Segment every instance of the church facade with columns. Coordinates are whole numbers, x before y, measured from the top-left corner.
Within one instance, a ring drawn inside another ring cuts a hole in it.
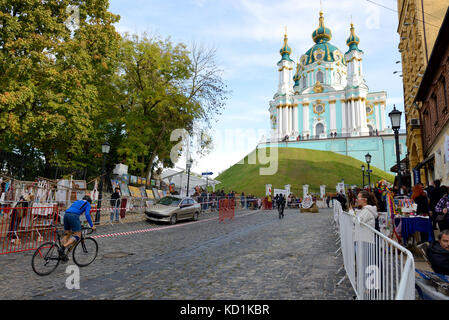
[[[318,28],[313,31],[312,38],[315,44],[301,56],[297,64],[291,59],[292,49],[289,47],[287,33],[284,37],[284,44],[280,51],[281,58],[277,65],[279,76],[277,92],[269,103],[270,125],[270,138],[263,137],[256,148],[263,148],[276,146],[282,148],[301,148],[335,152],[352,157],[364,162],[366,153],[373,155],[371,165],[392,174],[391,169],[396,163],[396,150],[393,132],[387,123],[386,104],[387,92],[371,92],[364,78],[363,67],[364,52],[359,48],[360,40],[352,23],[348,29],[349,36],[346,42],[345,53],[329,42],[332,38],[331,30],[325,26],[323,13],[320,12]],[[400,158],[405,158],[407,154],[406,137],[405,132],[399,132]]]
[[[321,11],[318,28],[311,34],[315,44],[295,63],[290,57],[292,51],[288,44],[287,33],[284,37],[284,44],[280,51],[281,59],[277,64],[279,75],[279,83],[277,91],[270,103],[271,136],[275,139],[301,140],[305,139],[318,138],[324,139],[333,137],[377,135],[383,133],[386,128],[385,118],[386,98],[386,91],[370,92],[363,75],[363,52],[358,46],[360,39],[355,33],[355,29],[352,23],[349,31],[350,35],[346,43],[348,47],[345,53],[330,43],[332,36],[331,30],[325,26],[323,14]]]

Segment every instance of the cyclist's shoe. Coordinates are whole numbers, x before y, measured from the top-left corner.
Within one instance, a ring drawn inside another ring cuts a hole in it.
[[[61,258],[61,262],[64,264],[68,262],[69,260],[68,256],[66,256],[68,255],[63,253],[60,257]]]

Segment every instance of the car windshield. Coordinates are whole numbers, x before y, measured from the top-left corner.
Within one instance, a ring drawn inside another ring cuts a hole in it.
[[[180,202],[182,200],[174,197],[164,197],[162,198],[156,202],[156,204],[160,204],[168,206],[178,206],[178,205]]]

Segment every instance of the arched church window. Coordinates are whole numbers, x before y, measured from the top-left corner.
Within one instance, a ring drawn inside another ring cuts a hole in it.
[[[341,84],[341,74],[338,72],[336,75],[336,82],[337,84]]]
[[[302,79],[303,88],[305,88],[307,84],[306,83],[306,76],[304,75]]]
[[[316,135],[318,136],[323,133],[324,133],[324,125],[322,123],[318,123],[316,126]]]
[[[322,71],[318,71],[316,77],[317,75],[317,81],[321,82],[319,83],[324,83],[324,75]]]

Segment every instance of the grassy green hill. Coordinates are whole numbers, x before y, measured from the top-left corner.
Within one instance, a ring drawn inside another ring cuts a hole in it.
[[[268,165],[261,165],[257,159],[257,164],[248,164],[248,155],[244,159],[244,164],[236,164],[220,174],[216,179],[221,182],[215,189],[223,189],[227,191],[233,190],[239,193],[252,194],[259,196],[265,196],[265,184],[272,184],[272,189],[276,188],[283,189],[286,184],[291,184],[291,189],[293,193],[302,196],[302,185],[309,184],[309,191],[319,193],[320,188],[319,186],[323,184],[327,186],[326,191],[335,192],[335,187],[344,177],[345,184],[362,185],[362,178],[361,165],[366,164],[354,158],[328,151],[321,151],[305,149],[289,148],[279,148],[278,151],[279,156],[277,173],[273,175],[259,175],[259,168],[268,167]],[[393,183],[394,176],[374,167],[370,167],[373,171],[371,174],[371,183],[383,179]],[[265,148],[256,151],[266,152]],[[367,184],[367,177],[364,182]],[[250,154],[254,154],[255,150]]]

